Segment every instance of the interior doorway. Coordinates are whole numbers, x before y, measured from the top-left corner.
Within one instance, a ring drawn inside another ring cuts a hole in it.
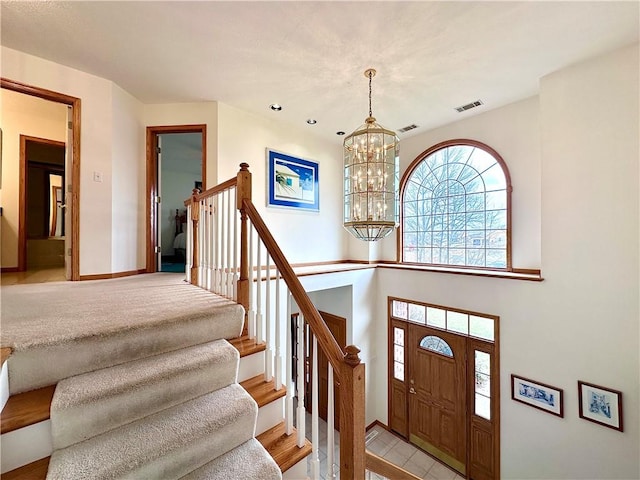
[[[64,196],[65,186],[65,143],[53,140],[20,135],[20,175],[21,195],[25,199],[23,211],[25,228],[21,229],[19,253],[26,257],[26,267],[30,270],[65,267],[65,212],[66,208]]]
[[[147,127],[147,272],[185,272],[186,209],[183,202],[192,194],[194,187],[204,192],[206,175],[206,125]]]
[[[79,253],[79,211],[80,157],[80,122],[81,100],[75,97],[29,85],[24,84],[5,78],[0,78],[0,88],[67,106],[66,124],[67,138],[63,144],[65,153],[64,168],[64,189],[61,193],[65,207],[64,220],[64,254],[65,273],[64,277],[68,280],[80,280]],[[18,193],[18,253],[17,266],[14,271],[23,272],[27,270],[27,225],[26,184],[18,179],[19,184],[17,189]],[[28,176],[26,160],[24,160],[25,175]],[[26,147],[20,146],[21,151],[26,151]],[[22,157],[18,162],[23,163]]]

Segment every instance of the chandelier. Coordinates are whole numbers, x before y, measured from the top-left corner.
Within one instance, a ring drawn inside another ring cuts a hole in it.
[[[399,139],[395,133],[380,126],[372,115],[371,101],[372,79],[377,71],[373,69],[368,69],[363,73],[369,80],[369,115],[364,124],[346,138],[343,143],[344,165],[344,227],[357,238],[367,241],[376,241],[390,234],[398,225],[399,144]]]

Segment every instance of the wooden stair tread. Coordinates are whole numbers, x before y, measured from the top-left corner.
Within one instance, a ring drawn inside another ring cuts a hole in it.
[[[267,381],[264,380],[264,374],[260,374],[256,376],[239,383],[252,397],[255,400],[259,408],[286,395],[286,389],[284,386],[279,390],[275,390],[275,380]]]
[[[55,389],[55,385],[51,385],[46,387],[14,395],[9,398],[2,412],[0,424],[0,433],[4,434],[48,419],[50,418],[50,407]]]
[[[277,425],[257,436],[256,438],[263,446],[273,458],[280,468],[283,473],[308,456],[312,451],[311,443],[306,439],[303,447],[297,447],[297,435],[295,427],[292,434],[288,436],[285,432],[285,423],[282,422]]]
[[[45,480],[47,475],[50,457],[47,457],[31,463],[5,473],[0,476],[1,480]]]
[[[9,347],[3,347],[1,348],[0,349],[0,366],[5,364],[3,363],[8,359],[12,352],[12,349]]]
[[[254,339],[250,339],[247,334],[230,340],[229,341],[239,352],[241,357],[247,356],[258,352],[266,350],[266,343],[259,343]]]

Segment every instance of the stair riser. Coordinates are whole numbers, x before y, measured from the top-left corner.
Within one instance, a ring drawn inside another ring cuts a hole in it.
[[[256,435],[259,435],[283,421],[284,417],[284,396],[267,404],[260,407],[258,411],[258,415],[256,425]]]
[[[304,458],[283,473],[283,480],[299,480],[308,478],[307,471],[307,465],[308,459]]]
[[[87,439],[165,409],[227,386],[235,382],[239,356],[234,348],[223,341],[216,343],[189,349],[187,355],[171,354],[176,360],[166,365],[162,370],[144,383],[137,383],[154,365],[161,366],[159,356],[137,362],[134,373],[127,376],[127,370],[133,371],[135,367],[119,366],[98,373],[110,372],[97,377],[96,373],[90,373],[62,381],[58,384],[51,411],[52,431],[54,439],[54,448],[59,449]],[[110,383],[130,377],[131,384],[127,389],[122,388],[115,394],[102,395],[95,399],[82,397],[80,405],[67,405],[64,391],[73,396],[78,389],[88,388],[93,379],[102,383]],[[184,363],[180,365],[175,365],[178,359]]]
[[[51,429],[51,421],[47,420],[2,435],[0,439],[1,463],[1,474],[48,456],[52,454]]]
[[[253,354],[241,357],[239,366],[238,377],[238,382],[242,382],[251,378],[259,374],[263,374],[265,370],[265,352],[261,351]]]
[[[55,384],[64,378],[163,353],[200,344],[222,338],[233,338],[241,333],[242,321],[237,320],[234,315],[242,315],[242,311],[237,311],[232,315],[221,315],[170,323],[163,323],[152,327],[129,330],[123,330],[105,335],[72,340],[57,344],[14,351],[9,361],[10,394],[13,394]],[[55,361],[43,362],[42,358],[55,359]]]
[[[4,363],[1,368],[0,373],[0,412],[4,408],[10,396],[9,391],[8,368],[7,362]]]

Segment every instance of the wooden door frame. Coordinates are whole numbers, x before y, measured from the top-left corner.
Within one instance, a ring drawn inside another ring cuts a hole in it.
[[[409,441],[409,409],[408,354],[408,327],[412,322],[402,318],[394,317],[392,313],[392,301],[396,300],[448,310],[490,318],[494,320],[494,341],[492,342],[478,338],[449,331],[445,332],[466,337],[467,375],[467,408],[465,424],[467,431],[466,463],[467,479],[472,468],[472,464],[470,456],[471,448],[473,411],[475,390],[474,385],[475,372],[470,367],[474,355],[475,345],[484,344],[491,347],[492,352],[491,379],[491,421],[493,425],[493,441],[494,453],[493,457],[495,478],[500,478],[501,471],[500,394],[500,320],[498,316],[472,311],[457,309],[440,305],[435,305],[389,296],[387,300],[387,416],[389,424],[392,417],[392,383],[394,379],[394,336],[394,326],[399,327],[402,323],[405,333],[404,354],[405,376],[404,386],[405,410],[407,437],[393,431],[399,436]]]
[[[157,180],[158,176],[158,167],[155,154],[158,142],[158,136],[163,134],[178,133],[201,133],[202,137],[202,180],[203,190],[206,190],[206,154],[207,124],[193,124],[189,125],[151,126],[146,127],[146,223],[146,273],[158,272],[157,257],[155,250],[157,243],[157,232],[156,232],[158,216],[155,199],[158,193],[159,187]]]
[[[71,106],[73,115],[71,128],[72,134],[71,191],[66,194],[70,196],[71,210],[71,230],[70,234],[71,252],[71,280],[76,281],[80,279],[79,270],[79,251],[80,239],[79,218],[80,174],[81,99],[79,98],[29,85],[4,78],[0,78],[0,88]],[[20,256],[20,238],[26,238],[26,226],[20,219],[24,220],[22,210],[26,209],[26,204],[22,204],[23,198],[26,202],[26,192],[24,199],[20,193],[19,203],[19,242],[18,271],[26,271],[26,248]],[[26,186],[19,183],[19,188]],[[69,255],[65,251],[65,258]]]

